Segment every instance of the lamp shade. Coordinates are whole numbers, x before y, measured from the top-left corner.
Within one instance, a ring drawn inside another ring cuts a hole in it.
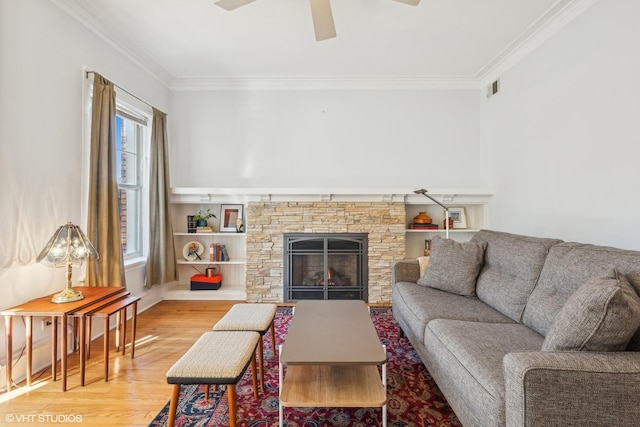
[[[88,257],[98,258],[97,251],[78,226],[68,222],[66,225],[60,226],[38,256],[36,261],[39,262],[44,260],[52,264],[56,267],[67,267],[67,280],[65,289],[61,292],[56,294],[52,297],[51,301],[55,303],[63,303],[81,300],[84,297],[80,291],[72,289],[71,281],[72,275],[72,265],[79,265]]]
[[[44,260],[58,267],[66,266],[68,262],[75,264],[81,264],[83,260],[89,257],[98,258],[97,251],[78,226],[68,222],[67,224],[59,227],[39,255],[36,261],[40,262]]]

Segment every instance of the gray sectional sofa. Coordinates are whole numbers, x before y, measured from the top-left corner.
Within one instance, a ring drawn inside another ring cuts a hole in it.
[[[481,230],[468,242],[462,244],[444,239],[436,239],[428,265],[422,277],[417,260],[398,261],[394,266],[392,302],[394,316],[464,426],[625,426],[640,425],[640,259],[640,252],[485,230]]]

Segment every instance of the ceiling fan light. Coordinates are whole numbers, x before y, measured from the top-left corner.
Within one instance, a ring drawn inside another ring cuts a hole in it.
[[[220,0],[214,3],[216,4],[216,5],[228,11],[230,11],[235,10],[235,9],[255,1],[256,0]]]
[[[311,10],[316,40],[320,41],[336,37],[336,32],[329,0],[310,0]]]
[[[417,6],[420,2],[420,0],[395,0],[395,1],[403,3],[409,5],[413,6]]]

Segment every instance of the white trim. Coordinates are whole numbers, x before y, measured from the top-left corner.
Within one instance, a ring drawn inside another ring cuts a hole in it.
[[[476,77],[454,76],[316,76],[277,76],[273,77],[259,76],[246,76],[240,77],[226,76],[224,77],[184,77],[174,78],[168,88],[172,91],[230,90],[476,90],[480,88],[480,82]]]
[[[599,0],[558,0],[528,28],[515,39],[496,56],[478,71],[475,76],[480,83],[480,88],[488,85],[500,75],[515,65],[534,50],[549,39],[592,5]]]
[[[168,71],[163,67],[153,58],[141,49],[130,48],[129,46],[137,46],[131,40],[123,36],[123,32],[116,28],[109,27],[105,22],[100,20],[92,7],[91,2],[79,0],[51,0],[53,4],[57,6],[91,31],[154,78],[164,86],[168,88],[171,77]]]
[[[54,4],[85,26],[172,91],[223,90],[476,90],[480,89],[517,63],[596,2],[598,0],[558,0],[530,26],[499,53],[473,75],[467,76],[221,76],[194,77],[188,76],[175,77],[155,59],[141,49],[118,28],[99,19],[91,2],[79,0],[51,0]]]

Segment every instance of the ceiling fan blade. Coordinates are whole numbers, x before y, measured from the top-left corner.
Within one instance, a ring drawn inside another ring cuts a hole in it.
[[[417,6],[420,2],[420,0],[394,0],[408,5]]]
[[[330,0],[310,0],[312,17],[313,21],[316,40],[321,41],[327,39],[336,37],[336,32],[331,9]]]
[[[214,3],[216,4],[216,5],[226,10],[231,11],[235,9],[255,1],[256,0],[220,0]]]

